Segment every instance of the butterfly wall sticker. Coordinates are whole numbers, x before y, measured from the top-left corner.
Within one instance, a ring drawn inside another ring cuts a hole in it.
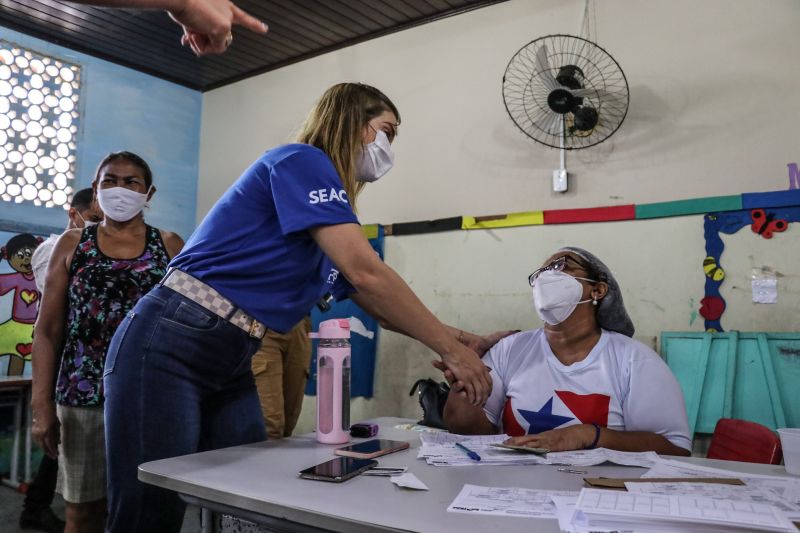
[[[788,227],[788,222],[783,219],[777,219],[773,213],[769,213],[762,209],[752,209],[751,214],[752,222],[751,227],[752,231],[760,235],[766,239],[771,239],[776,232],[784,232]]]

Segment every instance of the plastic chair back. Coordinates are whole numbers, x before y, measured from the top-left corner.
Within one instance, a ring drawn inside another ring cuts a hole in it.
[[[772,430],[758,423],[736,419],[723,419],[719,420],[715,428],[706,458],[779,465],[783,456],[779,437]]]

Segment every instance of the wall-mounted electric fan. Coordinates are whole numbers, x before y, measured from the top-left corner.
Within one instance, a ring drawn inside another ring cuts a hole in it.
[[[567,150],[586,148],[603,142],[619,128],[628,112],[629,92],[627,81],[619,64],[601,46],[580,37],[568,35],[550,35],[534,40],[523,47],[511,58],[503,77],[503,95],[506,108],[512,120],[527,136],[544,145]]]

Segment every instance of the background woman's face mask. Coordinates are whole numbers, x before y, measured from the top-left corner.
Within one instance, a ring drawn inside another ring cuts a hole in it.
[[[97,224],[97,222],[92,220],[87,220],[82,216],[80,212],[75,213],[79,216],[84,225],[83,228],[90,227]]]
[[[357,164],[357,177],[360,181],[371,182],[376,181],[384,175],[392,168],[394,161],[394,153],[386,133],[382,130],[378,130],[374,141],[366,145],[362,151],[360,158]]]
[[[567,319],[573,312],[578,304],[589,303],[591,299],[580,301],[584,289],[578,279],[582,279],[591,282],[595,281],[584,278],[577,278],[560,271],[543,271],[536,279],[533,286],[533,294],[534,306],[538,315],[544,322],[550,325],[558,325]]]

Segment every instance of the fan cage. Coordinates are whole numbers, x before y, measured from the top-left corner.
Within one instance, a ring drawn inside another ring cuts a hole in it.
[[[535,141],[550,147],[569,150],[586,148],[603,142],[619,129],[627,114],[629,102],[629,90],[626,77],[620,66],[608,52],[597,44],[580,37],[564,34],[556,34],[542,37],[529,42],[518,50],[508,63],[503,79],[503,100],[509,116],[522,132]],[[547,66],[553,78],[557,76],[562,66],[575,65],[583,72],[584,95],[583,102],[596,109],[599,116],[598,123],[592,130],[584,131],[572,128],[574,116],[570,113],[560,114],[550,109],[546,100],[551,90],[537,61],[537,53],[543,45],[547,50]],[[562,134],[562,128],[566,129],[566,135]]]

